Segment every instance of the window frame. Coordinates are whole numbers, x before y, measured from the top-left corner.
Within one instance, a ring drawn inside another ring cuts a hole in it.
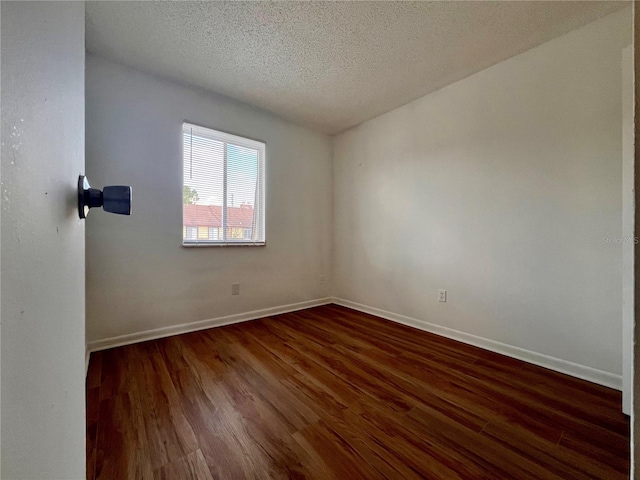
[[[223,180],[224,184],[222,212],[226,212],[227,204],[226,185],[227,181],[226,154],[226,144],[231,144],[258,151],[258,162],[257,191],[254,207],[254,215],[256,215],[256,222],[255,226],[258,230],[258,241],[247,240],[243,238],[235,240],[228,238],[224,241],[225,227],[224,223],[217,229],[222,240],[198,239],[193,240],[183,237],[181,246],[190,248],[195,247],[256,246],[266,246],[265,214],[266,210],[266,146],[265,142],[233,134],[196,124],[185,120],[181,126],[181,153],[182,179],[181,192],[184,188],[185,183],[184,172],[185,151],[184,144],[184,137],[187,127],[192,129],[191,135],[200,134],[225,144],[225,151]],[[184,208],[181,219],[184,227]]]

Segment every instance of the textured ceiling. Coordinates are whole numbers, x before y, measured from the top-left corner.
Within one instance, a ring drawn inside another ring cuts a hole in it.
[[[104,1],[86,3],[86,43],[89,52],[138,69],[214,91],[265,109],[290,120],[331,134],[338,133],[559,35],[621,8],[629,3],[606,2],[390,2],[122,2]]]

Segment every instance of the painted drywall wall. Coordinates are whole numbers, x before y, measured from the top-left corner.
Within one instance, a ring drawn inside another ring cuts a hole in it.
[[[2,452],[1,477],[8,479],[85,479],[85,413],[84,394],[85,322],[84,275],[84,225],[78,217],[76,203],[77,178],[84,168],[84,2],[3,2],[1,14],[2,189],[1,300],[2,324],[1,422]]]
[[[124,184],[133,186],[132,216],[126,217],[92,211],[87,220],[87,339],[89,343],[108,338],[322,298],[329,294],[332,234],[332,171],[330,137],[295,125],[260,110],[215,94],[176,84],[88,55],[86,85],[86,139],[87,173],[93,185]],[[267,163],[266,194],[266,247],[182,248],[182,188],[181,127],[185,121],[266,142]],[[231,283],[240,283],[240,296],[231,296]]]
[[[334,296],[621,376],[621,217],[622,152],[621,49],[630,42],[631,12],[627,8],[494,66],[337,136],[334,145]],[[448,290],[447,303],[438,302],[438,289]]]
[[[623,412],[630,416],[632,408],[633,358],[634,310],[633,286],[634,288],[633,271],[635,242],[634,231],[634,216],[635,212],[634,193],[634,157],[633,153],[634,139],[633,110],[633,59],[632,44],[623,49],[622,60],[622,109],[623,115],[622,150],[623,154],[622,181],[622,258],[623,262],[622,279],[622,313],[623,319],[622,342],[622,370]]]
[[[634,327],[633,360],[634,364],[633,373],[633,386],[631,424],[631,450],[630,454],[631,460],[630,478],[635,479],[636,473],[640,468],[640,449],[636,447],[640,442],[640,343],[636,340],[640,338],[640,244],[636,244],[634,250]],[[640,171],[640,141],[638,141],[636,132],[640,132],[640,90],[640,31],[640,11],[636,2],[632,2],[633,30],[633,86],[634,110],[633,114],[634,120],[634,171]],[[634,198],[636,206],[640,204],[640,176],[636,175],[634,179]],[[634,212],[634,234],[640,238],[640,208],[636,208]]]

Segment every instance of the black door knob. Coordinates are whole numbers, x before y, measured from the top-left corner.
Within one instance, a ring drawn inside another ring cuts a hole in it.
[[[91,187],[86,176],[80,175],[78,181],[78,210],[80,218],[86,218],[91,208],[97,207],[101,207],[107,212],[124,215],[131,215],[131,206],[132,188],[129,186],[105,186],[102,191]]]

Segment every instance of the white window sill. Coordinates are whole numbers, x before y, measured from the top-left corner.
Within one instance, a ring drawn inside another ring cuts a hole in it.
[[[195,242],[183,241],[182,246],[187,248],[200,247],[255,247],[266,246],[266,242],[246,242],[241,241],[233,242],[207,242],[205,241]]]

